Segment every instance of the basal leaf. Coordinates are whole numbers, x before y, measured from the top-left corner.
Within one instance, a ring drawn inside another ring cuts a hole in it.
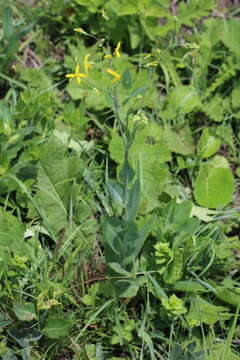
[[[204,129],[200,138],[198,142],[197,149],[198,147],[198,152],[202,159],[203,158],[207,158],[211,156],[217,152],[221,145],[221,139],[211,134],[209,128],[204,128]]]
[[[181,111],[184,113],[188,113],[190,112],[200,104],[200,99],[198,94],[195,88],[189,85],[181,85],[183,86],[176,87],[172,92],[170,96],[169,102],[169,106]]]
[[[216,163],[213,161],[203,165],[196,179],[194,192],[195,198],[199,205],[206,207],[212,208],[216,208],[220,206],[224,206],[228,204],[231,200],[233,195],[234,189],[234,181],[233,176],[230,169],[226,167],[222,167],[220,163],[218,167]],[[222,158],[218,158],[219,163]]]
[[[169,147],[173,152],[184,155],[188,155],[193,153],[194,151],[194,147],[193,140],[190,128],[187,126],[183,127],[185,128],[178,130],[180,131],[174,131],[169,127],[165,127],[164,132],[165,139]]]
[[[42,328],[42,333],[51,339],[56,339],[68,334],[69,331],[73,324],[71,320],[67,320],[62,318],[54,318],[56,319],[51,319],[47,320],[43,329]]]
[[[16,315],[19,320],[24,321],[32,321],[30,320],[36,319],[36,314],[35,307],[33,303],[25,302],[27,303],[16,303],[14,306],[14,310]]]

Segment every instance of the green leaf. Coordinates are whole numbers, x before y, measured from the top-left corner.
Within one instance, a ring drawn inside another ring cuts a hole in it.
[[[240,27],[239,19],[233,17],[233,18],[228,19],[228,21],[224,22],[221,34],[221,39],[225,46],[229,48],[229,50],[237,56],[240,57],[239,41]]]
[[[122,276],[131,276],[131,273],[130,273],[124,269],[122,268],[120,264],[115,262],[110,262],[112,263],[108,263],[108,266],[117,273],[121,275]]]
[[[0,129],[3,133],[4,135],[9,136],[11,135],[14,130],[14,124],[11,112],[9,107],[5,101],[1,99],[0,104]]]
[[[214,9],[215,5],[215,1],[213,0],[200,0],[202,1],[189,0],[188,3],[182,2],[179,3],[179,11],[178,18],[181,23],[191,27],[195,24],[197,19],[199,19],[204,16],[208,16],[209,12]]]
[[[129,191],[129,198],[128,203],[126,209],[126,213],[127,221],[129,222],[134,221],[135,218],[137,214],[139,208],[141,197],[141,189],[139,180],[136,180],[133,185]]]
[[[137,295],[140,285],[144,285],[142,284],[146,282],[145,277],[139,277],[139,278],[119,280],[114,283],[118,297],[125,298],[131,298]]]
[[[169,104],[169,106],[181,111],[185,113],[188,113],[194,110],[200,103],[200,99],[198,94],[195,88],[189,85],[183,85],[174,89],[170,95]]]
[[[106,180],[106,186],[108,190],[110,196],[113,202],[116,206],[120,206],[122,207],[124,206],[123,191],[123,186],[121,185],[116,181],[112,180],[108,180],[107,182]]]
[[[69,331],[72,326],[73,325],[71,320],[67,320],[62,318],[54,318],[56,319],[51,319],[47,320],[43,329],[42,328],[42,332],[43,334],[51,339],[56,339],[68,334]]]
[[[119,172],[119,179],[122,183],[123,184],[129,184],[133,181],[135,173],[133,169],[131,167],[128,161],[126,160],[125,160],[121,169]]]
[[[215,293],[218,298],[224,302],[225,302],[233,306],[238,307],[240,303],[240,296],[239,287],[236,288],[236,287],[229,288],[225,286],[222,286],[218,285],[211,280],[208,280],[209,284],[214,287],[216,291]]]
[[[26,327],[25,324],[22,323],[18,326],[11,327],[8,331],[7,330],[9,336],[12,338],[23,348],[29,347],[29,342],[39,341],[42,336],[42,334],[40,331],[36,330],[31,326]]]
[[[194,153],[194,147],[193,140],[190,128],[187,126],[186,126],[178,131],[174,131],[169,127],[165,127],[164,132],[165,139],[169,147],[173,152],[184,155],[188,155]]]
[[[226,307],[221,306],[217,306],[210,303],[198,296],[196,298],[192,298],[190,310],[186,317],[187,320],[190,326],[198,326],[202,323],[209,324],[207,325],[212,325],[216,323],[217,321],[228,320],[230,319],[231,315]]]
[[[223,360],[223,358],[222,357],[226,348],[226,344],[225,342],[221,342],[221,343],[216,344],[210,349],[209,353],[205,359],[203,360]],[[235,353],[231,350],[230,350],[227,358],[224,359],[227,360],[240,360],[240,357]]]
[[[220,206],[224,206],[228,204],[231,200],[233,195],[234,189],[234,181],[233,176],[230,169],[222,166],[224,161],[221,157],[217,157],[218,163],[214,160],[202,166],[198,175],[195,182],[194,195],[196,200],[199,205],[211,208],[216,208]]]
[[[56,234],[63,229],[67,227],[69,223],[68,218],[68,211],[73,189],[73,182],[79,170],[78,161],[76,157],[74,156],[69,157],[65,156],[67,149],[54,137],[49,139],[47,144],[42,147],[40,161],[38,167],[37,186],[36,184],[37,190],[34,199],[41,209],[41,213],[51,228]],[[77,227],[72,222],[72,232]]]
[[[18,319],[22,321],[30,321],[37,318],[34,304],[27,302],[25,303],[16,303],[14,306],[14,311]]]
[[[192,208],[192,202],[188,200],[187,200],[175,205],[175,209],[173,219],[174,224],[181,225],[182,225],[189,219]]]
[[[10,6],[6,6],[3,12],[3,27],[4,37],[9,41],[11,40],[14,34],[14,29],[12,20],[13,12],[11,7]]]
[[[221,139],[214,136],[210,134],[210,129],[205,127],[200,138],[198,142],[198,147],[197,145],[198,151],[199,155],[200,153],[201,158],[207,158],[211,156],[217,152],[221,145]]]
[[[196,293],[201,292],[207,292],[206,288],[202,285],[195,281],[191,280],[188,280],[184,281],[178,281],[174,284],[173,289],[178,291],[187,292],[192,292]]]
[[[9,212],[6,211],[1,208],[0,209],[0,246],[5,246],[9,247],[14,250],[14,252],[21,250],[24,251],[24,236],[25,226],[14,216]]]
[[[142,191],[142,196],[141,211],[145,212],[149,211],[159,204],[158,197],[161,193],[168,175],[168,167],[164,162],[171,160],[171,153],[167,144],[164,138],[164,134],[160,126],[153,124],[149,124],[149,125],[137,131],[132,145],[129,151],[129,158],[130,166],[135,170],[140,163],[140,179]],[[112,159],[121,165],[123,164],[125,159],[124,152],[124,145],[120,136],[115,132],[113,132],[109,147]]]
[[[163,278],[165,282],[169,284],[173,284],[180,279],[182,275],[183,261],[183,257],[184,249],[180,248],[174,252],[174,256],[172,261],[168,264],[166,269],[163,274]]]
[[[136,1],[134,0],[125,0],[124,3],[119,2],[115,0],[111,0],[108,5],[108,8],[110,8],[119,16],[133,15],[136,14],[138,10],[137,11]]]

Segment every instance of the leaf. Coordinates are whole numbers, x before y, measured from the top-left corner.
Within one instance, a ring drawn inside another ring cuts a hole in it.
[[[150,124],[144,128],[138,130],[132,145],[129,151],[129,158],[130,166],[135,170],[139,163],[140,165],[140,180],[142,192],[141,212],[145,212],[149,211],[159,204],[158,197],[161,193],[168,175],[168,167],[164,162],[171,160],[171,153],[165,141],[163,132],[160,126],[154,124]],[[124,154],[124,145],[120,136],[115,132],[112,133],[112,138],[109,144],[109,149],[111,154],[111,158],[121,165],[123,164],[125,159]]]
[[[119,179],[122,183],[123,184],[129,184],[133,181],[135,173],[133,169],[131,167],[129,163],[129,161],[125,160],[121,169],[119,172]]]
[[[6,211],[1,208],[0,209],[0,246],[5,246],[9,247],[15,251],[15,253],[18,249],[18,251],[23,250],[24,252],[24,236],[25,226],[14,216],[9,212]]]
[[[108,190],[110,196],[114,204],[117,206],[123,207],[124,206],[123,191],[123,186],[121,185],[116,181],[112,180],[108,180],[107,182],[106,180],[106,186]]]
[[[37,190],[33,198],[33,206],[29,206],[29,217],[37,215],[41,216],[44,221],[44,225],[51,234],[54,240],[55,240],[62,229],[66,229],[66,237],[77,238],[82,241],[85,239],[85,236],[75,219],[71,221],[69,221],[69,213],[70,205],[73,206],[74,196],[74,189],[77,189],[73,185],[76,178],[79,172],[79,168],[80,164],[77,157],[72,155],[68,155],[67,148],[60,143],[55,137],[51,137],[48,141],[42,148],[38,169],[37,182],[36,186]]]
[[[2,100],[0,102],[0,129],[3,134],[7,136],[10,136],[14,130],[14,124],[12,115],[9,107],[6,101]]]
[[[35,310],[35,307],[33,303],[25,302],[27,303],[15,303],[14,306],[14,311],[18,319],[22,321],[30,321],[37,318]]]
[[[129,191],[129,198],[128,203],[126,209],[126,213],[127,221],[130,222],[134,221],[135,218],[139,209],[140,202],[141,198],[141,189],[139,180],[137,179]]]
[[[229,50],[237,56],[240,57],[239,40],[240,28],[240,24],[239,19],[233,17],[233,18],[228,19],[223,25],[222,31],[221,34],[221,39],[225,46],[229,48]]]
[[[177,204],[176,203],[173,219],[173,223],[179,225],[181,225],[185,223],[189,218],[191,212],[192,206],[192,202],[188,200],[187,200]]]
[[[199,205],[211,208],[216,208],[220,206],[224,206],[228,204],[231,200],[233,195],[234,189],[234,181],[233,176],[230,169],[222,166],[223,164],[223,160],[221,157],[217,157],[218,163],[214,160],[208,163],[203,165],[195,181],[194,195],[196,200]]]
[[[189,85],[183,85],[174,89],[170,95],[169,102],[169,107],[172,107],[185,113],[188,113],[194,110],[200,103],[200,99],[198,94],[195,88]]]
[[[238,292],[239,288],[240,287],[231,287],[222,286],[218,285],[211,280],[208,280],[209,284],[216,290],[215,293],[218,298],[224,302],[225,302],[233,306],[238,307],[240,303],[240,293]]]
[[[188,280],[184,281],[178,281],[174,284],[173,289],[179,291],[188,292],[192,292],[196,293],[201,292],[207,292],[206,288],[202,285],[195,281],[191,280]]]
[[[138,10],[136,5],[136,1],[134,0],[127,0],[123,3],[121,3],[115,0],[113,0],[109,2],[108,7],[112,9],[118,16],[123,16],[132,15],[136,14]]]
[[[221,139],[214,136],[210,134],[210,129],[205,127],[200,138],[198,142],[197,149],[198,147],[198,153],[200,154],[201,158],[207,158],[211,156],[217,152],[221,145]]]
[[[47,320],[43,329],[42,328],[42,332],[43,334],[51,339],[56,339],[63,336],[68,334],[69,331],[72,326],[73,325],[71,320],[67,320],[62,318],[54,318],[56,319],[51,319]]]
[[[120,244],[122,240],[119,235],[122,230],[122,223],[118,218],[110,217],[106,216],[102,218],[102,224],[101,224],[104,242],[105,248],[105,253],[106,261],[107,263],[114,262],[118,262],[120,258],[120,253],[119,246],[117,247],[119,241]]]
[[[120,274],[122,276],[131,276],[131,273],[130,273],[124,269],[122,268],[120,264],[115,262],[110,262],[112,263],[108,263],[108,266],[118,274]]]
[[[228,320],[230,319],[231,315],[226,307],[218,306],[214,305],[210,303],[198,296],[196,298],[192,298],[191,303],[190,309],[189,313],[185,316],[190,326],[198,326],[202,323],[204,323],[208,325],[212,325],[216,323],[217,321]]]
[[[131,298],[135,296],[136,296],[140,286],[141,284],[142,286],[145,281],[145,277],[139,277],[139,278],[119,280],[115,281],[114,283],[115,289],[116,287],[117,296],[123,298]]]
[[[14,33],[13,20],[12,22],[13,13],[12,8],[9,6],[8,6],[4,8],[3,15],[3,27],[4,37],[10,42],[13,37]]]
[[[25,323],[22,323],[18,326],[11,327],[8,331],[7,330],[9,336],[15,340],[20,346],[24,348],[29,347],[29,342],[38,341],[42,337],[42,333],[40,331],[36,330],[32,326],[25,326]]]
[[[189,0],[188,3],[180,2],[179,5],[179,11],[178,18],[181,23],[191,27],[195,24],[197,20],[204,16],[208,16],[209,12],[214,9],[215,5],[215,4],[214,0],[203,0],[199,1],[193,0]]]
[[[205,222],[213,221],[214,217],[218,212],[214,210],[211,210],[207,208],[201,207],[194,205],[193,205],[191,213],[191,216],[195,216],[199,219]]]
[[[167,143],[169,147],[173,152],[184,155],[188,155],[194,153],[194,147],[193,140],[190,128],[187,126],[183,127],[185,128],[178,130],[180,131],[174,131],[169,127],[165,127],[164,132],[164,136]]]
[[[223,360],[222,356],[226,347],[226,344],[223,342],[216,344],[210,349],[209,353],[205,359],[203,360]],[[240,360],[240,359],[239,355],[230,350],[228,356],[226,360]]]
[[[153,286],[153,288],[150,287],[150,291],[159,299],[166,299],[167,301],[168,297],[167,294],[165,292],[160,286],[156,279],[151,275],[147,273],[146,275],[149,279],[151,282]]]

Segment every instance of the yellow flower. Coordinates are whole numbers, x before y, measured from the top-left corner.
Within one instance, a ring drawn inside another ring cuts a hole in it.
[[[81,28],[79,27],[75,28],[74,27],[74,31],[81,33],[85,35],[88,35],[88,33]]]
[[[115,83],[116,82],[120,80],[121,79],[121,75],[114,71],[110,69],[108,69],[105,71],[114,77],[115,78],[111,81]]]
[[[88,61],[88,59],[91,55],[91,54],[87,54],[86,56],[85,54],[84,61],[84,68],[86,73],[88,73],[88,69],[92,68],[91,67],[91,65]]]
[[[71,79],[76,78],[76,79],[78,83],[79,85],[81,81],[81,78],[83,78],[87,76],[86,74],[80,73],[80,66],[78,63],[75,68],[75,73],[66,74],[65,77],[69,78]]]
[[[120,51],[119,51],[121,46],[121,42],[119,41],[117,44],[117,45],[114,52],[116,57],[116,58],[120,58],[121,56]]]
[[[158,66],[158,62],[157,61],[153,61],[151,62],[146,64],[145,67],[153,67],[151,66],[155,67]]]
[[[107,54],[103,57],[106,59],[108,59],[112,58],[112,55],[111,54]]]

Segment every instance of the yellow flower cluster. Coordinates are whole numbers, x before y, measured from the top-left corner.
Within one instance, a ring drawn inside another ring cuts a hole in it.
[[[85,73],[81,73],[80,70],[80,65],[77,63],[75,68],[75,72],[74,73],[70,73],[65,75],[66,77],[71,79],[76,78],[76,79],[79,85],[81,81],[81,78],[84,78],[88,76],[88,69],[92,68],[91,67],[91,65],[88,61],[88,57],[89,58],[91,54],[86,54],[84,58],[84,67]],[[75,59],[76,63],[78,61]]]
[[[80,83],[82,78],[86,78],[88,75],[89,69],[90,69],[92,65],[90,64],[88,60],[91,55],[92,54],[86,54],[83,61],[84,71],[86,72],[80,72],[80,65],[78,64],[76,59],[75,58],[76,63],[75,72],[73,73],[66,74],[65,76],[71,80],[75,78],[77,81],[79,85]],[[109,68],[105,70],[109,75],[113,76],[112,82],[114,83],[119,81],[121,79],[121,75],[115,71]],[[121,56],[120,49],[121,45],[121,41],[120,43],[119,41],[114,51],[114,54],[116,58],[120,58]],[[80,28],[73,29],[84,34],[84,30]],[[112,54],[108,54],[103,58],[112,58]]]

